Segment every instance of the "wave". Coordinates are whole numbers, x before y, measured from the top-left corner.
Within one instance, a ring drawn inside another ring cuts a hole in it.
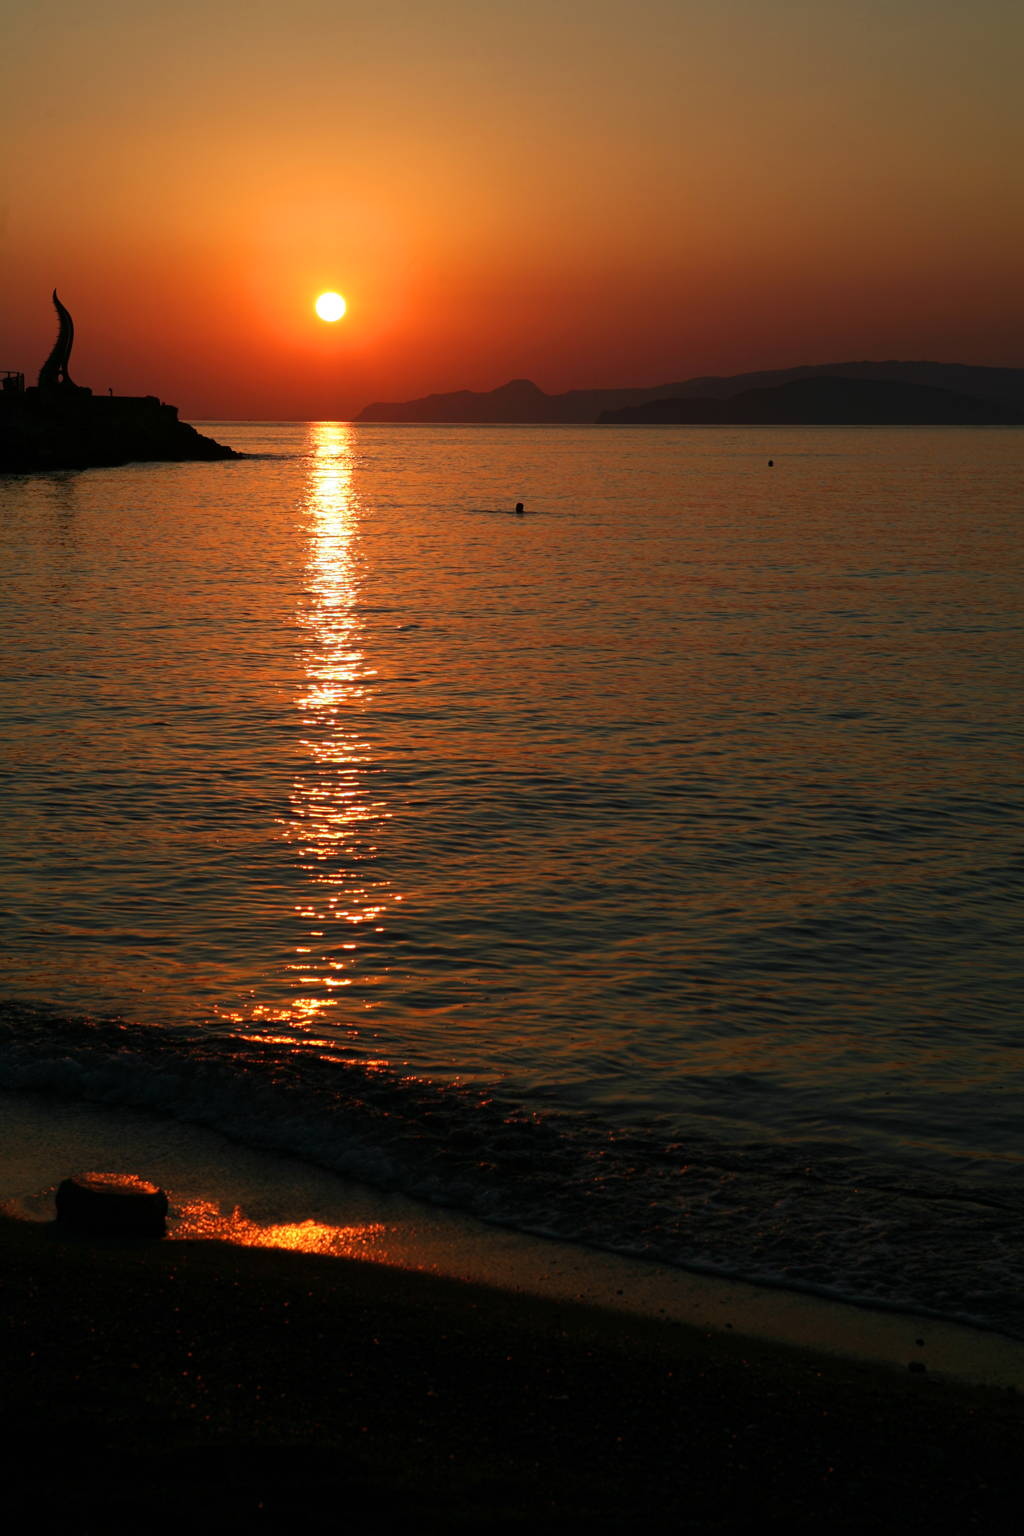
[[[839,1146],[772,1141],[720,1143],[706,1129],[673,1136],[656,1124],[626,1130],[605,1125],[597,1116],[514,1100],[493,1088],[440,1083],[399,1075],[386,1064],[352,1058],[333,1040],[218,1033],[66,1016],[16,1004],[0,1007],[0,1087],[147,1111],[215,1129],[243,1145],[292,1155],[371,1185],[469,1212],[488,1222],[702,1271],[889,1309],[907,1310],[995,1329],[1024,1339],[1024,1197],[1000,1188],[895,1168]]]

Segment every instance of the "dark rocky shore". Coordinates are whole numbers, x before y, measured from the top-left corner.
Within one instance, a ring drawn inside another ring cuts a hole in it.
[[[24,372],[5,371],[0,382],[0,474],[113,466],[140,461],[206,461],[243,457],[233,450],[199,434],[193,427],[178,421],[177,408],[163,403],[155,396],[94,396],[90,388],[78,385],[70,378],[69,363],[74,340],[74,321],[54,290],[52,299],[59,323],[58,338],[39,372],[37,386],[26,389]]]
[[[119,465],[136,461],[209,461],[242,457],[233,450],[201,435],[191,426],[179,421],[176,407],[161,403],[157,397],[101,397],[84,390],[48,394],[33,388],[20,392],[0,392],[0,473],[23,473],[41,470],[74,469]]]

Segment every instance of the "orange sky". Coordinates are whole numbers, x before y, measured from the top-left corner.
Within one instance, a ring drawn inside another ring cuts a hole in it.
[[[614,0],[288,0],[182,0],[158,8],[129,0],[1,0],[0,44],[3,127],[0,166],[0,364],[35,376],[57,330],[49,295],[55,283],[77,324],[71,376],[97,390],[161,394],[187,417],[347,418],[369,401],[531,377],[544,389],[654,383],[712,373],[873,356],[1024,366],[1024,6],[1007,0]],[[328,287],[344,294],[349,314],[333,327],[315,317],[314,298]]]

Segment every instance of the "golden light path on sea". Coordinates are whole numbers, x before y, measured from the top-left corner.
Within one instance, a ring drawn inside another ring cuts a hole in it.
[[[369,799],[370,746],[359,726],[376,671],[368,666],[359,607],[361,567],[358,506],[353,487],[354,432],[346,423],[313,423],[310,428],[306,513],[308,534],[305,594],[297,616],[307,636],[305,651],[306,684],[296,702],[304,721],[303,745],[313,765],[294,781],[289,835],[297,840],[300,863],[309,878],[309,898],[296,912],[309,925],[308,942],[298,946],[292,967],[303,990],[292,1002],[292,1019],[311,1022],[335,1008],[334,992],[351,985],[350,969],[356,950],[355,928],[374,923],[384,913],[378,886],[364,877],[364,868],[375,852],[372,829],[384,812]],[[348,931],[337,939],[327,925],[348,924]]]
[[[175,1240],[212,1240],[226,1241],[239,1246],[286,1249],[337,1257],[369,1257],[372,1250],[382,1242],[386,1228],[381,1222],[339,1227],[310,1219],[300,1222],[262,1225],[246,1217],[236,1205],[231,1215],[223,1215],[217,1203],[198,1198],[182,1202],[168,1228],[168,1236]]]

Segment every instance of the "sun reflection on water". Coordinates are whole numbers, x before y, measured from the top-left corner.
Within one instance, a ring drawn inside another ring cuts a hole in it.
[[[175,1240],[216,1240],[249,1247],[280,1248],[339,1257],[380,1259],[386,1228],[382,1223],[336,1226],[311,1219],[301,1222],[262,1225],[246,1217],[237,1206],[230,1216],[223,1215],[218,1204],[202,1199],[194,1199],[177,1206],[168,1225],[168,1236]]]
[[[291,1018],[296,1022],[331,1022],[331,1013],[352,983],[358,953],[351,930],[378,921],[386,908],[388,882],[373,878],[376,832],[387,813],[372,797],[371,748],[361,728],[375,673],[367,662],[360,606],[362,563],[359,530],[362,509],[352,480],[357,437],[348,423],[311,424],[305,509],[308,532],[306,582],[298,619],[305,636],[305,684],[296,702],[303,718],[303,742],[311,765],[295,779],[287,837],[295,843],[302,870],[308,878],[308,896],[295,910],[305,929],[289,966],[303,992],[292,1001]],[[344,923],[337,942],[328,924]]]

